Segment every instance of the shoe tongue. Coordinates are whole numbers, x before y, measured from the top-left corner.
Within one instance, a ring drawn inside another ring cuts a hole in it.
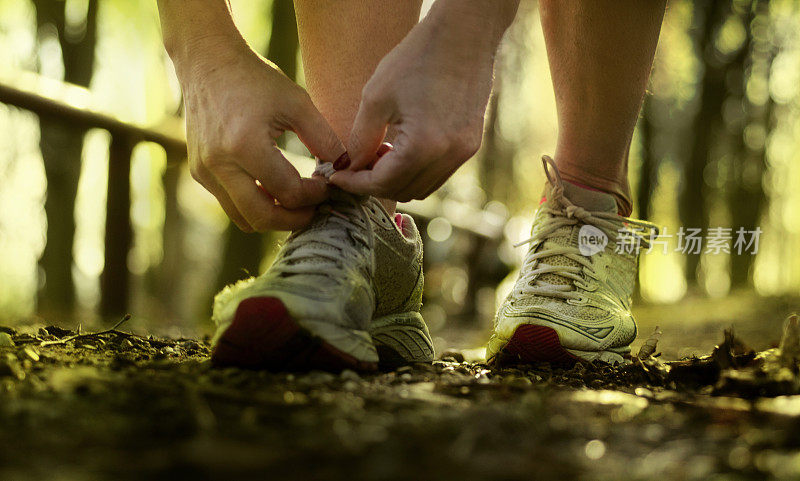
[[[618,209],[615,198],[610,194],[566,181],[564,183],[564,196],[574,204],[588,211],[616,213]]]
[[[616,201],[612,195],[568,182],[564,182],[564,196],[572,203],[588,211],[617,213]],[[560,246],[569,245],[576,245],[579,226],[565,226],[556,230],[540,248],[547,248],[547,244]],[[562,254],[542,258],[542,262],[549,265],[559,265],[577,267],[581,265]],[[539,278],[545,282],[557,285],[572,285],[572,280],[554,273],[545,273]],[[549,188],[545,187],[545,198]]]
[[[352,225],[358,225],[354,217],[364,215],[359,212],[361,203],[365,200],[365,197],[348,193],[339,189],[332,189],[330,197],[326,202],[321,205],[311,224],[302,230],[294,232],[287,241],[287,243],[299,243],[291,249],[307,249],[312,248],[330,252],[334,255],[339,256],[343,255],[341,249],[329,242],[334,239],[358,247],[360,237],[358,233],[351,233],[342,225],[337,223],[331,224],[333,218],[338,215],[348,217]],[[297,256],[291,264],[317,264],[321,266],[333,263],[330,259],[315,255]]]
[[[402,214],[396,211],[393,215],[388,212],[383,204],[375,198],[370,196],[365,202],[367,206],[378,212],[378,215],[384,217],[395,224],[398,228],[401,235],[407,239],[413,240],[414,236],[413,232],[410,228],[414,223],[412,218],[406,214]]]

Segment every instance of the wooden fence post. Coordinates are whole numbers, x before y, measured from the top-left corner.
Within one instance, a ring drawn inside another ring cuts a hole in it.
[[[132,244],[132,232],[130,212],[131,205],[130,192],[130,168],[132,150],[135,144],[128,135],[113,131],[109,152],[109,158],[105,236],[105,261],[101,281],[101,300],[100,311],[103,316],[117,316],[127,312],[129,297],[129,275],[127,263],[129,251]]]
[[[183,249],[184,235],[184,220],[178,204],[178,190],[182,163],[184,163],[187,155],[185,149],[166,149],[167,165],[162,178],[165,204],[165,216],[162,234],[163,258],[157,269],[157,296],[169,317],[181,317],[181,306],[180,297],[176,294],[180,291],[182,284],[182,266],[185,258]]]

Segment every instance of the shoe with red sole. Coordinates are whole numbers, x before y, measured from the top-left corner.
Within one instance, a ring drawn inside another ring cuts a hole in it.
[[[229,286],[216,296],[212,318],[218,326],[213,342],[212,359],[215,365],[286,371],[302,371],[316,369],[336,371],[347,369],[366,371],[416,362],[430,362],[433,358],[432,342],[420,313],[422,290],[422,249],[419,234],[410,217],[404,215],[394,220],[375,199],[355,196],[337,189],[321,208],[310,226],[291,235],[272,266],[263,275]]]
[[[536,214],[530,238],[518,245],[530,245],[515,286],[498,311],[495,319],[493,333],[487,347],[487,360],[494,365],[543,362],[571,364],[578,360],[622,363],[630,351],[630,345],[638,332],[630,308],[638,266],[638,250],[622,244],[627,242],[639,247],[647,247],[649,237],[642,232],[658,232],[654,224],[619,216],[614,196],[563,181],[552,159],[545,157],[543,162],[548,181],[545,190],[545,199]]]

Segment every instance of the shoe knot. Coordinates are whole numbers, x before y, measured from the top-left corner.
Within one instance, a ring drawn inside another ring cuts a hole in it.
[[[591,214],[583,208],[579,206],[574,205],[570,205],[565,208],[566,218],[574,218],[580,220],[584,220],[591,216]]]

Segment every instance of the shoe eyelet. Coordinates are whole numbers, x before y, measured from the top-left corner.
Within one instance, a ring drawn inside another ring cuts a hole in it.
[[[579,298],[575,299],[567,299],[566,303],[570,304],[575,305],[586,305],[588,302],[588,298],[584,296],[580,296]]]

